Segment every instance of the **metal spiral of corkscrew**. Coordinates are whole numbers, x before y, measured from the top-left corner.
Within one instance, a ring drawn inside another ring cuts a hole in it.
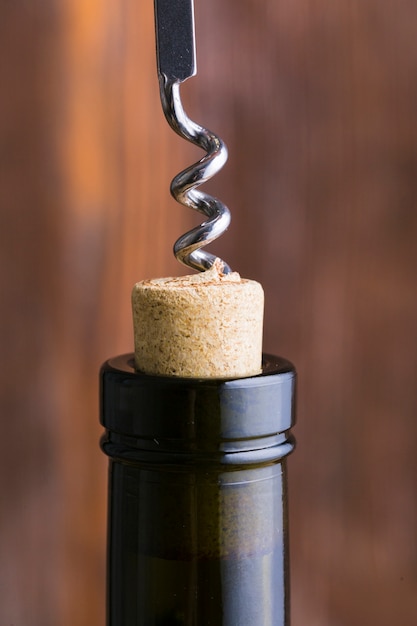
[[[207,217],[206,221],[181,236],[174,245],[175,256],[182,263],[199,271],[205,271],[212,266],[217,257],[201,249],[222,235],[230,224],[230,213],[228,208],[219,200],[197,189],[219,171],[227,160],[227,148],[221,139],[213,133],[190,119],[184,111],[180,96],[180,84],[192,76],[196,74],[193,0],[155,0],[155,10],[158,70],[162,108],[169,125],[178,135],[204,150],[206,154],[197,162],[178,174],[171,183],[171,193],[178,202],[203,214]],[[231,271],[228,265],[222,261],[224,274]]]

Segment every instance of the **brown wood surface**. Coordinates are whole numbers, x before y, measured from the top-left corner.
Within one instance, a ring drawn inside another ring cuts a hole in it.
[[[208,188],[228,203],[234,216],[229,233],[213,248],[245,276],[262,281],[266,291],[265,349],[292,358],[299,370],[298,449],[289,463],[293,626],[415,626],[417,622],[417,210],[417,38],[417,4],[409,0],[298,0],[196,1],[199,75],[183,88],[190,115],[220,134],[229,146],[230,162]],[[0,484],[0,623],[5,626],[101,626],[104,622],[106,460],[99,450],[97,370],[106,357],[131,350],[130,288],[141,278],[183,273],[171,255],[172,242],[196,219],[169,198],[168,184],[174,174],[201,155],[170,132],[160,111],[155,66],[151,1],[3,0],[0,4],[0,278],[1,414],[2,432]]]

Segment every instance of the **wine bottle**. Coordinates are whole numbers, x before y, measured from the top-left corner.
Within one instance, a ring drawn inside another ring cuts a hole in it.
[[[262,373],[256,376],[231,380],[191,379],[146,375],[135,371],[133,354],[108,360],[101,370],[101,422],[106,429],[101,446],[109,458],[108,576],[107,601],[107,626],[289,626],[288,526],[287,521],[286,457],[294,449],[294,440],[289,431],[294,422],[295,370],[287,360],[264,354]]]

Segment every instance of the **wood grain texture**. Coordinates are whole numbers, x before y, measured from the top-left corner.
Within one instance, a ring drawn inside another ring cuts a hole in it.
[[[414,626],[417,622],[417,422],[417,294],[417,150],[417,47],[415,36],[417,5],[409,0],[328,1],[196,0],[199,75],[184,86],[184,98],[191,116],[221,135],[229,146],[230,162],[208,187],[231,207],[233,220],[228,234],[211,247],[244,276],[262,282],[266,295],[265,349],[293,359],[299,370],[298,449],[289,463],[293,624],[315,626]],[[104,358],[133,349],[129,293],[136,280],[184,272],[170,253],[174,239],[198,219],[169,198],[168,185],[172,176],[200,155],[169,131],[160,110],[155,65],[151,3],[122,0],[46,0],[41,3],[22,0],[0,4],[0,191],[0,272],[2,305],[0,311],[2,446],[0,481],[0,623],[7,625],[55,626],[103,624],[106,502],[106,460],[99,450],[97,371]]]

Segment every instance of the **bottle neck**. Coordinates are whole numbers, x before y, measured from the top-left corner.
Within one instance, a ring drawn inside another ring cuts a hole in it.
[[[129,370],[129,357],[105,364],[102,374],[102,422],[107,429],[102,441],[103,449],[110,457],[108,574],[108,626],[205,626],[211,624],[222,626],[269,624],[273,626],[288,626],[288,571],[286,485],[286,456],[293,450],[294,442],[289,430],[293,420],[294,371],[288,363],[279,359],[265,366],[263,376],[233,381],[190,381],[148,377]]]

